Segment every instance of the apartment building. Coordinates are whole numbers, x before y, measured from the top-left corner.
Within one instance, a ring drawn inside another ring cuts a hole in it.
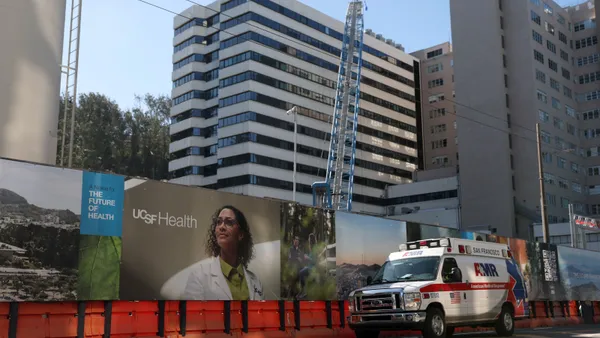
[[[456,130],[457,126],[453,103],[454,91],[454,78],[452,45],[448,42],[411,53],[411,55],[419,59],[421,64],[421,87],[422,99],[421,103],[423,134],[423,150],[424,166],[426,170],[458,165],[458,159]]]
[[[597,161],[589,155],[593,148],[594,122],[585,117],[599,107],[598,83],[592,84],[585,76],[598,70],[598,31],[594,24],[597,9],[591,1],[563,9],[556,2],[539,0],[491,1],[466,0],[450,0],[458,130],[457,128],[461,195],[461,220],[463,226],[488,225],[498,229],[499,235],[527,238],[532,224],[540,220],[540,200],[535,125],[539,122],[541,126],[545,196],[549,223],[564,222],[568,216],[568,205],[573,204],[577,213],[599,213],[588,206],[596,199],[593,189],[596,178],[586,175]],[[580,74],[584,76],[583,84],[579,82]]]
[[[294,117],[285,112],[297,106],[297,202],[312,205],[311,183],[324,179],[328,152],[340,50],[344,24],[296,0],[234,0],[214,2],[207,6],[193,6],[174,18],[172,116],[170,153],[172,157],[169,167],[173,183],[200,186],[253,196],[292,200]],[[417,103],[420,92],[418,59],[404,52],[401,46],[369,31],[364,37],[361,95],[354,182],[353,211],[383,214],[385,209],[385,191],[388,186],[411,182],[412,172],[421,166],[420,107]]]

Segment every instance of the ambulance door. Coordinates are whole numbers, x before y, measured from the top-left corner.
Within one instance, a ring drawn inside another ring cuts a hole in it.
[[[503,260],[477,256],[471,256],[471,261],[467,268],[467,276],[468,274],[472,298],[478,300],[472,304],[472,315],[475,320],[485,321],[494,320],[500,313],[504,302],[507,298],[507,287],[508,275],[506,267]]]
[[[464,321],[464,318],[469,316],[469,299],[467,295],[464,273],[457,262],[456,258],[452,257],[445,257],[443,261],[441,272],[441,276],[444,283],[440,293],[440,298],[445,309],[447,323],[452,324]],[[453,274],[453,269],[457,270],[459,274]]]

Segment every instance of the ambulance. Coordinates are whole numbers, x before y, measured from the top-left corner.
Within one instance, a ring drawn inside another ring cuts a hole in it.
[[[351,329],[355,331],[357,338],[376,338],[381,330],[421,330],[425,338],[452,337],[455,327],[474,326],[485,326],[494,327],[499,336],[512,336],[515,328],[515,320],[528,317],[529,311],[524,278],[507,245],[456,238],[439,238],[410,242],[399,245],[399,251],[389,254],[388,258],[375,275],[367,278],[367,286],[351,292],[349,296],[349,313],[347,320]]]

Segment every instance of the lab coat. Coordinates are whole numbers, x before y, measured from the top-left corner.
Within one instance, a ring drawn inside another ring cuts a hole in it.
[[[211,257],[201,261],[199,265],[190,273],[183,293],[181,299],[186,300],[233,300],[231,292],[221,269],[220,261],[220,257]],[[264,295],[262,285],[257,276],[252,272],[244,268],[244,274],[248,287],[250,300],[264,300]]]

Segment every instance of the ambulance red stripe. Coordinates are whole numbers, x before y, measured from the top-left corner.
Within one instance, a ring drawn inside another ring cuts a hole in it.
[[[482,290],[496,290],[509,289],[510,285],[509,283],[499,283],[481,282],[479,283],[465,283],[437,284],[433,284],[425,286],[420,288],[420,292],[424,293],[429,292],[442,292],[459,291]]]

